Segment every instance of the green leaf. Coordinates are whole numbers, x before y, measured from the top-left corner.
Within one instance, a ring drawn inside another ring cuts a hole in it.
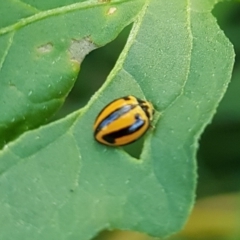
[[[26,96],[32,91],[29,97],[33,102],[43,103],[41,107],[54,100],[53,109],[60,105],[72,85],[68,82],[75,77],[76,71],[66,50],[71,44],[71,39],[85,39],[90,33],[92,42],[96,45],[102,45],[114,38],[122,28],[134,20],[134,24],[127,43],[117,63],[105,83],[84,108],[58,121],[25,133],[13,142],[5,145],[0,154],[0,239],[78,239],[85,240],[90,239],[102,229],[128,229],[144,232],[154,236],[167,236],[182,228],[193,206],[196,183],[196,170],[195,159],[198,138],[206,125],[211,119],[225,91],[231,75],[234,56],[232,46],[217,25],[211,13],[215,0],[201,1],[196,0],[180,1],[157,0],[145,1],[122,1],[98,4],[94,1],[88,1],[74,5],[74,11],[71,6],[50,10],[56,13],[50,16],[48,11],[39,13],[4,30],[12,28],[21,32],[16,36],[10,31],[3,36],[2,44],[11,45],[7,51],[3,52],[4,62],[0,75],[3,82],[14,79],[18,87],[13,90],[9,86],[0,92],[0,103],[3,104],[2,95],[10,96],[12,91],[19,94],[17,99],[21,103],[20,93]],[[98,144],[93,140],[92,126],[95,118],[100,109],[111,100],[129,94],[148,99],[152,102],[157,112],[154,122],[155,128],[147,133],[140,159],[133,158],[120,148],[111,148]],[[21,66],[26,68],[30,64],[31,68],[25,69],[21,79],[10,78],[17,75],[20,67],[14,63],[14,68],[3,70],[17,53],[27,58]],[[7,115],[14,117],[21,113],[24,117],[28,111],[22,107],[17,114],[10,108],[5,107]],[[111,6],[116,15],[106,24],[106,12]],[[52,50],[48,54],[38,53],[34,58],[33,51],[37,46],[43,46],[42,51]],[[35,119],[43,114],[35,103],[30,112],[36,112]],[[38,82],[29,80],[37,70]],[[54,56],[59,62],[55,69],[52,60]],[[36,64],[36,56],[43,58],[40,65]],[[16,104],[13,93],[10,105]],[[55,31],[45,30],[46,26],[50,26]],[[58,49],[56,52],[51,49],[54,45]],[[53,88],[48,89],[49,80]],[[62,75],[62,81],[57,82]],[[44,17],[38,19],[39,14]],[[29,20],[38,18],[33,22]]]
[[[4,16],[8,7],[13,13],[18,6],[20,15],[13,14],[12,19],[5,17],[0,26],[4,26],[15,21],[13,24],[0,29],[0,77],[1,81],[0,94],[0,107],[1,111],[0,128],[0,147],[25,131],[29,129],[35,128],[44,123],[57,111],[64,101],[67,95],[73,86],[79,69],[79,65],[87,53],[96,48],[104,45],[115,38],[120,31],[134,19],[141,8],[143,4],[144,0],[124,2],[118,1],[106,4],[96,1],[87,1],[39,12],[29,17],[23,18],[26,14],[21,14],[22,10],[20,1],[18,5],[9,0],[0,3],[0,16]],[[46,9],[49,1],[45,1],[46,6],[40,9]],[[116,9],[116,12],[111,13],[110,9]],[[36,8],[40,8],[39,3]],[[6,16],[10,17],[11,13]],[[45,5],[42,1],[41,5]]]

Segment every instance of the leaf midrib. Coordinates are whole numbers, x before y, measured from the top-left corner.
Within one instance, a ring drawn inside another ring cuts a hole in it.
[[[111,5],[120,4],[126,2],[133,1],[135,0],[114,0],[110,2],[104,2],[96,0],[91,0],[93,1],[89,1],[71,4],[66,6],[52,9],[44,11],[42,11],[33,15],[32,16],[20,19],[18,22],[4,28],[0,29],[0,36],[9,32],[14,31],[27,25],[28,24],[41,20],[48,17],[61,14],[84,9],[91,8],[102,5]]]

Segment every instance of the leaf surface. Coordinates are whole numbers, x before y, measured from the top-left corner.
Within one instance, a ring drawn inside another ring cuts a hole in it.
[[[0,25],[6,27],[0,28],[0,102],[1,115],[0,122],[0,147],[18,136],[29,129],[35,128],[42,124],[47,122],[52,115],[59,109],[73,85],[79,70],[79,66],[86,54],[96,48],[104,45],[115,38],[120,31],[134,19],[141,8],[143,4],[144,0],[132,1],[116,1],[112,3],[105,3],[97,1],[87,1],[59,7],[43,11],[30,15],[22,11],[21,4],[13,3],[9,0],[0,2],[0,15],[4,17]],[[50,1],[45,1],[37,5],[37,8],[46,9]],[[19,10],[18,15],[13,14],[12,19],[5,9],[9,9],[13,12],[17,9]],[[110,14],[109,10],[117,8],[115,13]],[[11,23],[12,25],[5,26]]]
[[[134,19],[134,24],[127,43],[116,65],[105,83],[84,108],[60,120],[34,130],[27,132],[13,142],[4,146],[0,154],[0,239],[61,239],[90,239],[102,229],[128,229],[144,232],[154,236],[167,236],[181,229],[187,219],[193,204],[196,184],[196,170],[195,159],[198,138],[206,125],[211,119],[230,79],[234,56],[232,46],[217,25],[211,11],[216,1],[210,0],[202,2],[195,0],[184,1],[152,0],[143,2],[139,1],[112,1],[110,4],[116,4],[118,18],[107,27],[103,20],[103,8],[109,9],[108,3],[89,7],[82,12],[76,11],[47,17],[34,23],[22,27],[22,33],[17,36],[22,44],[15,48],[21,51],[27,39],[21,41],[28,29],[33,28],[28,32],[28,41],[33,41],[58,44],[60,56],[56,57],[60,63],[55,71],[47,72],[52,57],[45,56],[41,66],[40,76],[38,91],[32,93],[30,97],[34,103],[38,99],[43,103],[55,101],[53,109],[67,92],[59,94],[61,88],[56,85],[52,91],[46,92],[49,77],[53,75],[56,83],[60,76],[68,80],[75,77],[74,66],[67,60],[65,49],[73,35],[68,36],[71,31],[79,35],[83,30],[86,38],[90,25],[95,25],[91,34],[94,44],[101,45],[113,38],[125,25]],[[157,112],[154,121],[155,128],[147,134],[141,155],[140,160],[133,158],[121,149],[102,146],[93,140],[92,125],[97,114],[110,100],[129,94],[148,99],[152,102]],[[48,21],[54,30],[48,34],[53,35],[54,42],[48,35],[29,35],[40,24],[44,33],[43,21]],[[19,87],[13,91],[29,93],[32,89],[27,80],[25,84],[21,81],[17,82]],[[4,35],[7,43],[12,37],[14,43],[13,33],[9,32]],[[59,30],[64,36],[63,44],[56,34]],[[26,48],[37,45],[26,43]],[[58,83],[68,86],[69,81]],[[75,18],[68,18],[68,14],[74,14]],[[32,54],[31,48],[24,55]],[[30,60],[25,60],[24,65],[30,64]],[[130,8],[134,6],[139,6],[138,10]],[[11,71],[17,73],[17,66]],[[30,72],[36,72],[34,66]],[[2,53],[9,57],[10,53]]]

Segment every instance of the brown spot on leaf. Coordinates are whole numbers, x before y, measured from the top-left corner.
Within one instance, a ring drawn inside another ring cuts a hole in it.
[[[79,63],[81,63],[86,55],[91,51],[95,49],[96,49],[97,46],[93,43],[92,42],[89,38],[83,38],[85,39],[77,40],[73,39],[69,48],[70,56],[71,54],[71,59],[72,61],[76,61]]]
[[[107,15],[112,15],[114,13],[116,13],[114,12],[118,9],[116,7],[113,7],[109,8],[109,9],[107,13]]]
[[[53,47],[52,43],[47,43],[43,45],[42,45],[37,48],[38,52],[42,53],[42,54],[51,52],[53,48]]]

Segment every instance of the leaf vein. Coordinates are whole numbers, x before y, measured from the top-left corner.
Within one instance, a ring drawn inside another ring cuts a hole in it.
[[[2,68],[7,56],[10,49],[12,45],[13,41],[13,39],[15,32],[13,32],[12,34],[11,32],[9,39],[8,38],[8,43],[5,51],[0,62],[0,72]]]
[[[191,26],[191,12],[190,1],[192,0],[186,0],[186,4],[187,28],[189,34],[190,42],[190,50],[188,56],[189,56],[188,60],[188,64],[186,74],[186,76],[181,88],[181,90],[179,94],[163,111],[164,112],[174,104],[178,99],[184,95],[184,93],[185,87],[189,78],[191,66],[192,60],[193,42],[193,36]]]
[[[38,21],[51,16],[58,15],[74,11],[79,10],[96,7],[102,5],[110,4],[107,2],[101,2],[97,0],[90,0],[92,1],[80,2],[61,7],[40,12],[37,13],[29,17],[21,19],[17,22],[7,27],[0,29],[0,35],[2,35],[20,28],[25,26],[30,23]],[[125,0],[116,0],[111,2],[111,4],[117,4],[127,1]],[[129,1],[133,1],[135,0],[131,0]]]

